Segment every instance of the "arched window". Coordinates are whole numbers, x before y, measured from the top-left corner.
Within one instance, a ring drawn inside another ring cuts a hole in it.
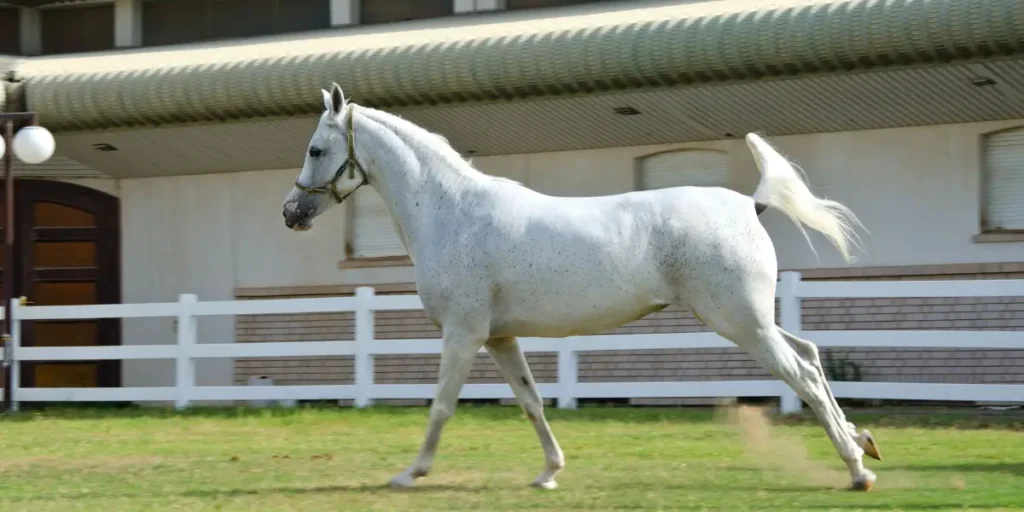
[[[681,186],[711,186],[728,187],[730,180],[730,165],[728,153],[717,150],[695,149],[684,149],[655,154],[643,158],[640,163],[639,187],[645,190]]]
[[[983,140],[984,168],[984,204],[983,227],[987,230],[1024,230],[1024,126],[1014,129],[997,132],[985,135]]]

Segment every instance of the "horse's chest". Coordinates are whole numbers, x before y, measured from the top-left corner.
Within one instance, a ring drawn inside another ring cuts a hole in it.
[[[424,311],[431,320],[439,324],[454,311],[477,311],[488,308],[488,287],[484,279],[468,271],[460,272],[452,266],[417,265],[416,269],[417,285],[417,292],[424,306]]]

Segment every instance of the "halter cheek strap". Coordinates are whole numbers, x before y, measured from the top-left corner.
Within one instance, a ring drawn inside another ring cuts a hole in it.
[[[353,193],[368,182],[368,176],[365,170],[359,162],[355,155],[354,138],[354,104],[349,107],[346,135],[348,154],[347,159],[339,167],[331,179],[322,185],[312,187],[303,185],[296,180],[295,185],[298,189],[310,194],[330,194],[339,204]],[[354,172],[358,171],[362,178],[360,184],[344,195],[339,192],[336,186],[337,181],[342,177],[347,169],[350,173],[350,178],[354,178]]]

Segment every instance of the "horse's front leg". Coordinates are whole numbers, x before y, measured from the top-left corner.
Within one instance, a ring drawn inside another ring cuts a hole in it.
[[[439,377],[434,399],[430,409],[428,425],[423,443],[415,460],[411,466],[391,480],[391,485],[398,487],[411,487],[416,479],[427,475],[431,469],[443,428],[447,420],[454,414],[460,392],[469,375],[477,353],[487,339],[486,335],[467,335],[464,330],[457,331],[445,329],[444,342],[440,363]]]
[[[545,454],[545,469],[533,482],[533,486],[548,489],[554,489],[558,486],[554,476],[564,467],[564,455],[544,416],[543,401],[537,390],[531,371],[516,338],[515,337],[490,339],[487,343],[487,348],[497,366],[510,385],[520,405],[533,425]]]

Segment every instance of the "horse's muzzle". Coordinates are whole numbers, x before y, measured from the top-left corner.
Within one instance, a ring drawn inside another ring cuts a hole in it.
[[[304,231],[310,229],[312,225],[310,217],[311,208],[301,206],[298,201],[289,201],[284,203],[282,214],[284,218],[286,227],[298,231]]]

